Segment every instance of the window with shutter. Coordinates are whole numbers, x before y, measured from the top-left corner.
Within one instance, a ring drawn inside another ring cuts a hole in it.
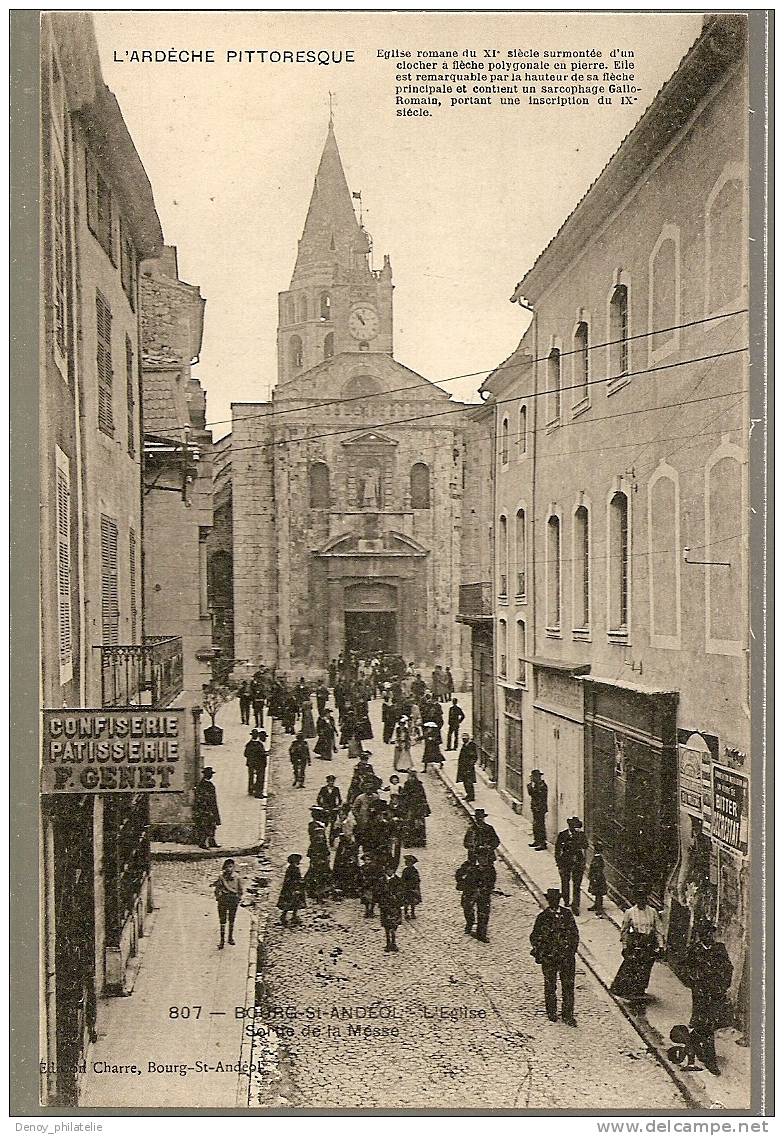
[[[54,168],[53,195],[53,306],[54,322],[53,329],[55,345],[58,353],[64,358],[66,354],[66,328],[67,314],[66,291],[66,239],[65,216],[65,197],[62,173],[59,168]]]
[[[130,578],[130,603],[131,625],[131,641],[135,643],[137,639],[137,618],[138,612],[137,607],[136,584],[137,577],[136,568],[137,551],[136,550],[136,534],[134,529],[130,529],[129,534],[129,556]]]
[[[69,464],[67,458],[59,449],[57,453],[56,483],[57,563],[57,595],[58,641],[61,685],[71,680],[73,673],[73,659],[71,593],[70,502],[70,487]]]
[[[122,218],[120,218],[119,226],[120,242],[120,265],[122,286],[128,298],[131,309],[135,312],[135,254],[133,246],[125,231]]]
[[[119,597],[118,574],[118,528],[115,520],[101,515],[101,593],[102,615],[102,643],[106,646],[117,645],[119,641]]]
[[[129,455],[133,457],[135,453],[135,418],[136,414],[135,401],[134,354],[130,338],[126,335],[125,343],[126,351],[126,386],[127,408],[127,446]]]
[[[110,187],[99,171],[90,154],[86,150],[86,181],[88,226],[106,252],[113,264],[116,264],[113,219],[113,202]]]
[[[112,315],[108,304],[100,292],[96,292],[96,317],[97,339],[96,359],[98,383],[98,420],[99,430],[114,438],[113,383],[111,337]]]

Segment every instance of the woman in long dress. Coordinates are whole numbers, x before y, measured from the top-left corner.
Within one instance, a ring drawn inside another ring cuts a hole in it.
[[[310,696],[302,701],[302,715],[300,729],[304,736],[309,739],[313,738],[317,736],[317,730],[314,721]]]
[[[659,913],[647,903],[647,888],[637,888],[635,895],[635,904],[624,913],[621,928],[621,937],[623,961],[610,987],[610,994],[633,1001],[644,999],[655,959],[664,949],[664,940]]]
[[[340,839],[336,853],[333,868],[333,875],[334,885],[342,897],[358,897],[361,890],[361,881],[358,855],[359,851],[356,841],[352,835],[343,834]]]
[[[400,791],[400,800],[402,827],[401,834],[403,847],[426,847],[426,818],[431,814],[424,787],[418,778],[416,771],[410,770],[407,778]]]
[[[402,716],[395,728],[394,739],[393,770],[398,771],[402,769],[406,770],[411,767],[411,738],[407,716]]]
[[[328,719],[322,715],[319,718],[316,724],[316,730],[318,739],[314,747],[314,752],[321,760],[332,760],[332,756],[334,743],[334,735],[332,727]]]

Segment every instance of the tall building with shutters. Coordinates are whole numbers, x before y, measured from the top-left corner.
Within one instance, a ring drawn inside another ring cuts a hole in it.
[[[140,260],[158,255],[164,243],[151,189],[113,93],[104,84],[90,15],[65,11],[41,17],[41,54],[40,463],[40,599],[41,705],[47,711],[161,704],[167,695],[158,678],[165,672],[176,683],[178,645],[145,642],[141,571],[142,536],[140,348],[137,271]],[[127,989],[128,975],[151,904],[149,877],[149,794],[75,791],[41,795],[41,1059],[41,1099],[44,1104],[70,1106],[78,1101],[80,1066],[101,1026],[103,999]]]
[[[355,212],[333,129],[330,122],[289,286],[279,297],[277,385],[271,402],[234,404],[230,454],[233,539],[233,623],[235,656],[252,670],[262,662],[295,677],[324,675],[331,659],[350,650],[365,658],[382,653],[402,656],[428,672],[436,662],[450,667],[459,688],[468,680],[470,631],[455,622],[460,575],[465,477],[464,450],[465,408],[446,392],[393,357],[392,269],[387,256],[379,269],[372,266],[370,237]]]

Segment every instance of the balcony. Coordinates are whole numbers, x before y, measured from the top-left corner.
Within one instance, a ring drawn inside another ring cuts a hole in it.
[[[101,654],[101,690],[103,707],[136,705],[160,708],[169,705],[183,689],[183,658],[182,639],[178,636],[145,636],[145,643],[97,647]]]
[[[462,584],[459,587],[459,604],[457,621],[469,624],[479,624],[492,621],[493,614],[491,581],[483,581],[482,582]]]

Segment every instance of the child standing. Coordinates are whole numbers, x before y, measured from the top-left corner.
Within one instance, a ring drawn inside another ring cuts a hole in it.
[[[385,869],[383,881],[379,887],[378,896],[381,923],[384,928],[386,936],[386,942],[385,951],[390,952],[397,952],[396,931],[402,921],[401,912],[402,886],[401,878],[397,876],[393,867],[389,866]]]
[[[418,861],[416,856],[409,854],[404,856],[405,866],[401,874],[403,914],[405,918],[416,918],[416,906],[422,902],[420,877],[415,865]]]
[[[221,873],[213,883],[213,887],[218,910],[220,933],[219,949],[224,949],[225,933],[225,927],[228,918],[228,943],[233,946],[235,942],[233,935],[236,913],[243,895],[243,886],[242,881],[235,869],[235,860],[227,859],[223,862]]]
[[[603,917],[603,899],[607,892],[607,886],[603,853],[603,842],[597,838],[594,843],[594,853],[589,870],[589,891],[594,897],[594,904],[588,910],[595,912],[599,917]]]
[[[291,926],[299,925],[301,921],[298,916],[297,912],[306,906],[305,884],[300,871],[301,854],[291,854],[288,858],[288,865],[284,878],[277,906],[281,912],[281,925],[287,926],[287,913],[292,912]]]

